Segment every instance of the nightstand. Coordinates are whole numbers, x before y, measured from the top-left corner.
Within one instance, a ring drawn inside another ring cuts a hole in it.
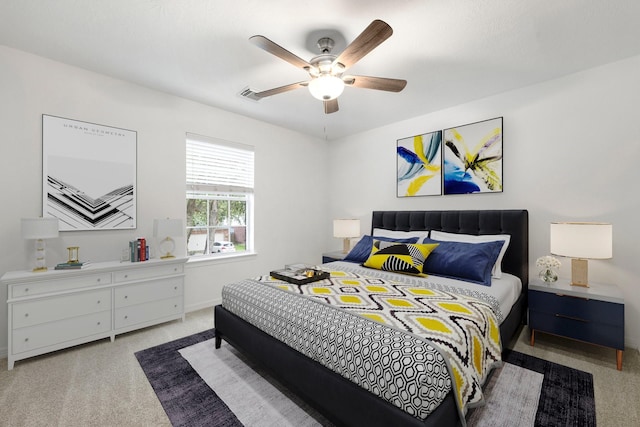
[[[621,371],[624,346],[624,297],[616,285],[592,284],[587,288],[575,286],[571,286],[567,280],[559,280],[555,283],[549,284],[539,280],[534,280],[529,286],[528,298],[529,304],[529,327],[531,331],[531,345],[534,345],[536,331],[543,332],[616,349],[616,361],[617,369]]]
[[[342,252],[343,251],[333,251],[331,252],[327,252],[322,254],[322,263],[326,263],[330,262],[343,260],[345,258],[347,254]]]

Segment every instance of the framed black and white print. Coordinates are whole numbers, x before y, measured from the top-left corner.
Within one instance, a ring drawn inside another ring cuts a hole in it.
[[[444,138],[443,181],[444,194],[460,194],[498,192],[503,192],[503,117],[496,118],[460,126],[444,130]]]
[[[47,115],[43,115],[42,129],[43,147],[43,217],[58,217],[60,231],[136,229],[136,185],[137,135],[134,131]]]

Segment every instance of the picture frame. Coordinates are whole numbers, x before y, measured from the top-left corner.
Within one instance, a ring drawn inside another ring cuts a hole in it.
[[[397,140],[396,154],[397,168],[397,197],[406,197],[442,195],[442,130],[413,136]]]
[[[446,129],[443,136],[444,143],[443,170],[443,195],[459,194],[503,192],[503,117],[495,118]]]
[[[60,231],[104,230],[136,229],[137,143],[137,132],[130,130],[43,114],[42,119],[43,168],[42,201],[43,217],[58,217]]]

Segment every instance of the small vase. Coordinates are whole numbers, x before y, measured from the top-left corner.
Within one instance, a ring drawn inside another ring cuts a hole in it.
[[[540,279],[547,283],[552,283],[556,281],[557,281],[558,277],[556,272],[549,268],[547,268],[540,271],[539,276]]]

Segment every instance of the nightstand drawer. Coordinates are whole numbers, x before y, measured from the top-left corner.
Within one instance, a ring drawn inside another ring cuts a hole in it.
[[[529,306],[531,310],[552,315],[557,315],[620,327],[624,326],[624,306],[620,304],[559,294],[545,292],[529,291]]]
[[[559,314],[553,314],[545,312],[539,312],[535,310],[530,310],[529,315],[529,325],[532,329],[596,344],[623,350],[624,348],[624,331],[623,327],[566,316]]]

